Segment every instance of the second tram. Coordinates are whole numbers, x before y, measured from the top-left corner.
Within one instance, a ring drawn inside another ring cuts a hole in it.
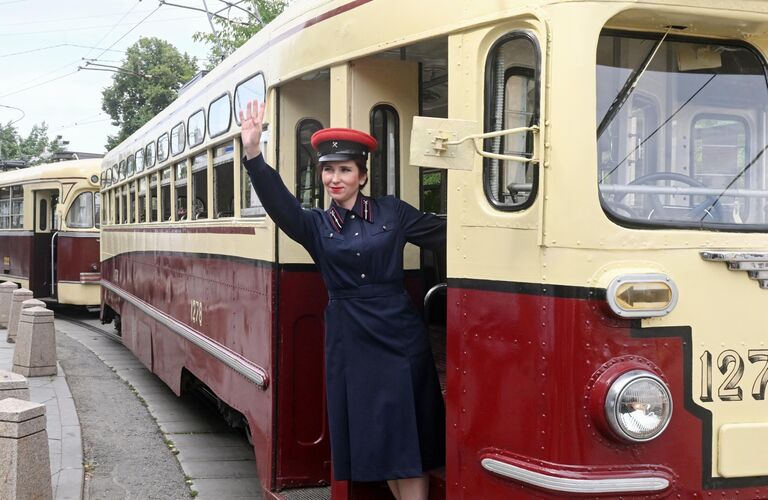
[[[100,302],[100,261],[99,257],[100,223],[100,171],[101,159],[86,159],[46,164],[0,173],[0,256],[2,260],[1,279],[31,290],[36,298],[69,305],[98,306]]]

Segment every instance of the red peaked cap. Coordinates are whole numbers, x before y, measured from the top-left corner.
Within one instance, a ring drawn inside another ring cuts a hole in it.
[[[377,148],[377,142],[375,138],[364,132],[347,128],[328,128],[317,131],[311,136],[311,143],[318,155],[318,161],[322,162],[327,161],[341,161],[353,159],[357,157],[362,157],[367,158],[369,152],[374,152]]]

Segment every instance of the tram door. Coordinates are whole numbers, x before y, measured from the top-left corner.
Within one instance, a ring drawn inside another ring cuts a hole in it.
[[[30,272],[30,288],[36,297],[56,297],[55,282],[55,240],[54,215],[60,192],[56,190],[34,190],[34,228],[32,258],[32,264]]]

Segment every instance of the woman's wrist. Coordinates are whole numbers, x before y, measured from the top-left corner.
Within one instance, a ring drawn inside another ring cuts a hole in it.
[[[253,148],[249,149],[245,149],[245,155],[247,160],[253,159],[261,154],[260,148]]]

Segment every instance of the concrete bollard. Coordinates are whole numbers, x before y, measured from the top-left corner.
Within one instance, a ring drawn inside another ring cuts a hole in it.
[[[0,284],[0,328],[7,328],[9,319],[12,299],[12,292],[18,288],[15,282],[4,282]]]
[[[33,291],[26,289],[20,288],[13,291],[8,323],[7,342],[11,343],[15,342],[18,330],[18,324],[20,316],[22,302],[33,298]]]
[[[21,499],[52,500],[51,471],[44,405],[14,398],[8,398],[0,401],[0,464],[2,464],[2,481],[0,481],[0,499]]]
[[[14,351],[12,371],[27,377],[33,377],[53,375],[57,375],[57,365],[55,332],[53,311],[40,307],[32,307],[23,310],[20,317],[17,344]]]
[[[4,370],[0,370],[0,400],[8,398],[14,398],[29,401],[29,391],[27,379],[22,375]]]

